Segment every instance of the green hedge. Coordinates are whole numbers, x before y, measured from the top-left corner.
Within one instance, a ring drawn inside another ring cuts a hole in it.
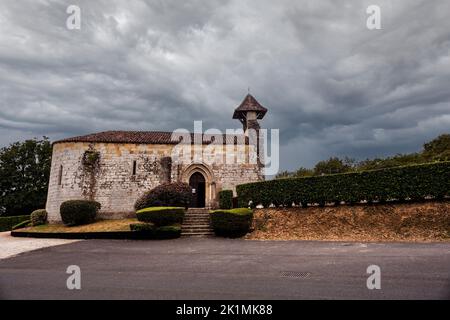
[[[356,203],[364,200],[369,201],[403,200],[407,198],[417,200],[429,197],[439,199],[450,195],[450,162],[433,163],[400,167],[369,171],[321,176],[282,179],[238,185],[237,190],[240,206],[247,207],[250,201],[255,205],[262,204],[265,208],[271,204],[288,206],[293,203],[305,205],[313,203],[337,202]]]
[[[60,207],[60,213],[62,220],[65,225],[72,226],[87,224],[94,222],[98,211],[101,207],[100,203],[95,201],[83,200],[70,200],[62,203]]]
[[[18,224],[14,225],[11,229],[12,231],[15,230],[27,227],[31,225],[32,225],[32,221],[30,220],[27,220],[23,221]]]
[[[223,190],[219,192],[219,205],[220,209],[232,209],[233,207],[233,191],[231,190]]]
[[[182,223],[185,213],[185,209],[181,207],[148,207],[150,208],[145,208],[137,211],[136,213],[138,221],[145,222],[150,222],[158,226],[166,226],[179,223]]]
[[[253,217],[253,210],[246,208],[235,208],[237,209],[223,210],[217,210],[211,211],[211,223],[215,233],[220,236],[233,237],[240,237],[246,234],[250,229]]]
[[[13,226],[14,226],[24,221],[29,220],[30,220],[30,215],[24,215],[20,216],[2,217],[0,217],[0,232],[7,231],[11,231]]]
[[[145,233],[148,238],[153,239],[170,239],[179,238],[181,235],[181,228],[179,225],[163,226],[158,227],[150,223],[133,223],[135,224],[130,224],[130,228],[132,231]]]

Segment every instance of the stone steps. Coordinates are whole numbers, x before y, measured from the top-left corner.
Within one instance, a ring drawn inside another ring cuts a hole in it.
[[[205,218],[201,218],[197,219],[193,218],[185,218],[184,217],[183,222],[189,222],[204,223],[209,224],[210,222],[210,221],[209,217]]]
[[[204,214],[209,214],[210,209],[208,208],[188,208],[186,215],[187,214],[195,213]]]
[[[199,238],[210,237],[214,236],[214,234],[213,232],[205,233],[207,232],[196,233],[192,232],[188,233],[183,233],[182,231],[181,236],[182,237],[195,237]]]
[[[187,211],[183,220],[181,236],[186,237],[202,237],[213,236],[214,233],[210,225],[209,208],[189,208]]]
[[[208,222],[200,222],[202,223],[196,222],[183,222],[183,226],[189,227],[198,226],[209,227],[210,225],[210,223]]]
[[[182,229],[182,233],[210,233],[212,232],[211,228],[207,227],[198,227],[194,228],[184,228]]]

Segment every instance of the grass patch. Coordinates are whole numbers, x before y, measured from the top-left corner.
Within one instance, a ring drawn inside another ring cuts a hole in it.
[[[99,220],[94,222],[90,224],[77,226],[66,226],[63,224],[50,224],[24,228],[16,231],[30,232],[53,233],[77,233],[100,232],[130,231],[130,224],[139,222],[136,219],[117,219],[113,220]]]

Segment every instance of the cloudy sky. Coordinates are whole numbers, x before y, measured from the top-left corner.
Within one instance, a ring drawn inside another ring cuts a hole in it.
[[[263,128],[280,128],[282,169],[293,169],[301,165],[307,167],[332,155],[362,158],[418,151],[424,142],[450,129],[450,1],[409,0],[387,1],[374,0],[248,1],[179,1],[163,0],[103,1],[1,0],[0,5],[0,147],[20,139],[45,135],[53,139],[105,130],[172,130],[178,128],[193,129],[193,120],[204,120],[204,128],[236,128],[240,124],[231,118],[233,110],[247,94],[248,89],[269,111],[262,123]],[[368,30],[366,9],[371,3],[381,7],[381,30]],[[68,30],[66,8],[73,3],[81,8],[81,30]]]

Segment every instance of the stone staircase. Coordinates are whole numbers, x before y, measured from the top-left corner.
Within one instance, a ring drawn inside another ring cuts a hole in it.
[[[186,237],[203,237],[210,236],[214,235],[213,229],[211,227],[210,223],[209,208],[189,208],[186,213],[184,217],[183,223],[182,225],[181,236]]]

